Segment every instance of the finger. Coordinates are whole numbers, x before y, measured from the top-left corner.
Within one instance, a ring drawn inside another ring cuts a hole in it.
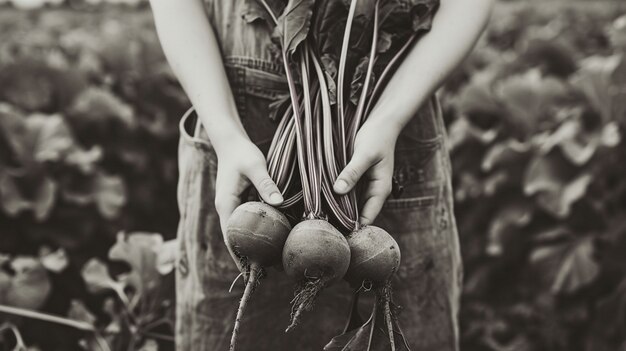
[[[345,194],[349,192],[356,185],[359,180],[372,164],[370,159],[359,154],[355,154],[352,159],[339,175],[333,186],[335,192],[339,194]]]
[[[215,207],[220,219],[220,225],[223,232],[226,232],[227,223],[232,213],[241,203],[240,192],[246,182],[243,182],[241,177],[234,175],[226,175],[222,178],[218,173],[218,178],[216,182]]]
[[[369,188],[365,194],[364,203],[360,215],[359,222],[364,225],[368,225],[372,224],[381,211],[383,206],[391,191],[391,183],[383,180],[371,182]]]
[[[257,190],[262,199],[269,204],[274,206],[279,205],[284,201],[283,197],[280,192],[274,181],[270,177],[266,168],[264,167],[256,167],[247,174],[247,175],[250,180],[253,184]]]
[[[215,206],[219,217],[221,230],[222,231],[223,239],[229,254],[240,272],[243,272],[244,267],[242,265],[240,259],[236,255],[228,242],[226,232],[227,234],[228,222],[230,217],[232,213],[235,209],[240,203],[239,197],[225,192],[221,194],[216,194],[216,201]]]

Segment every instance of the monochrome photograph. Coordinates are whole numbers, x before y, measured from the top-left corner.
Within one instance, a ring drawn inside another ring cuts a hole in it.
[[[0,0],[0,350],[22,351],[626,351],[626,2],[622,0]]]

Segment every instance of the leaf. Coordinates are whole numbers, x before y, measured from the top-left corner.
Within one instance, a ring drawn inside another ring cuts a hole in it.
[[[21,62],[5,66],[0,69],[0,99],[27,111],[40,111],[49,110],[54,105],[54,88],[53,77],[56,73],[55,70],[49,67],[43,62],[32,60],[26,60]]]
[[[594,249],[593,242],[593,238],[587,237],[563,244],[540,247],[533,251],[530,259],[533,264],[540,265],[542,272],[552,281],[550,291],[554,294],[568,294],[573,293],[582,287],[590,283],[596,278],[599,273],[599,267],[593,257]]]
[[[364,56],[369,55],[370,52],[374,28],[373,29],[376,0],[359,0],[356,4],[353,23],[352,24],[350,39],[348,56],[352,58],[347,59],[355,64],[358,63]],[[350,1],[344,1],[346,8],[350,8]],[[349,73],[352,69],[348,68]]]
[[[324,347],[324,351],[385,351],[390,350],[390,341],[387,332],[382,306],[377,301],[374,305],[369,319],[359,327],[353,329],[335,337]],[[396,319],[392,317],[392,325],[394,330],[396,347],[396,351],[410,351],[399,326]]]
[[[592,180],[592,175],[587,173],[578,174],[575,168],[564,160],[559,154],[553,153],[546,155],[537,157],[530,162],[524,178],[524,193],[529,196],[535,195],[539,204],[542,208],[558,218],[564,218],[568,216],[572,205],[586,194],[587,188]]]
[[[153,339],[146,339],[142,345],[138,350],[139,351],[158,351],[159,349],[159,344]]]
[[[576,49],[563,40],[556,38],[545,39],[541,38],[534,38],[529,40],[523,52],[519,55],[517,59],[523,65],[527,67],[539,67],[546,75],[553,75],[560,78],[566,78],[577,70],[577,57]]]
[[[119,212],[126,203],[126,192],[123,180],[121,177],[115,176],[109,176],[101,173],[95,177],[94,191],[95,197],[95,202],[99,210],[103,217],[110,219],[117,217]]]
[[[389,51],[393,42],[393,35],[390,33],[382,30],[378,33],[378,37],[377,48],[378,53],[383,53]]]
[[[601,115],[605,123],[609,121],[618,121],[625,122],[626,108],[626,91],[624,87],[626,83],[626,79],[623,74],[618,75],[620,67],[626,67],[626,60],[623,55],[614,55],[609,57],[599,56],[592,56],[582,61],[580,70],[573,76],[571,81],[573,85],[579,88],[587,98],[592,107]]]
[[[522,143],[514,139],[508,139],[508,140],[496,143],[488,150],[483,159],[481,166],[482,169],[487,172],[492,171],[495,169],[510,167],[516,164],[525,163],[530,155],[531,147],[531,143]]]
[[[488,241],[486,251],[489,256],[500,256],[508,252],[507,245],[515,240],[511,240],[511,236],[518,234],[518,229],[525,227],[530,223],[533,217],[533,209],[530,204],[523,200],[517,200],[502,205],[495,213],[489,227],[488,234]]]
[[[375,315],[373,314],[368,321],[358,328],[357,328],[335,337],[324,347],[323,351],[341,351],[356,350],[371,351],[371,336],[374,332],[375,325],[374,321]]]
[[[28,117],[19,116],[16,111],[4,106],[0,112],[0,134],[6,142],[11,156],[12,166],[26,168],[29,172],[38,163],[59,161],[63,158],[76,146],[69,127],[61,115],[57,114],[52,115],[34,114]]]
[[[39,253],[39,257],[41,262],[46,269],[52,272],[59,273],[65,270],[69,264],[69,260],[66,253],[64,249],[59,249],[55,251],[51,252],[49,248],[42,247]]]
[[[266,23],[270,28],[274,28],[275,24],[273,20],[272,16],[265,7],[261,4],[259,0],[246,0],[244,4],[244,8],[242,12],[242,17],[246,23],[252,23],[260,19],[266,22]],[[267,5],[268,5],[274,16],[277,16],[282,13],[285,7],[285,2],[280,0],[264,0]]]
[[[411,12],[413,16],[412,21],[414,31],[427,31],[431,29],[434,16],[439,6],[440,2],[439,0],[411,0],[410,2],[412,7]]]
[[[312,9],[315,2],[314,0],[289,0],[283,14],[278,19],[278,23],[275,34],[280,39],[282,50],[290,54],[294,54],[299,44],[305,40],[308,34],[311,23]]]
[[[31,210],[38,221],[42,221],[48,218],[53,208],[54,202],[56,198],[57,188],[57,184],[49,178],[45,177],[38,177],[30,184],[29,194],[25,194],[21,191],[24,187],[19,184],[19,178],[15,178],[8,174],[0,171],[0,207],[10,216],[14,217],[25,211]]]
[[[94,174],[96,171],[98,162],[102,159],[103,155],[103,151],[101,147],[96,145],[85,151],[84,149],[77,148],[71,151],[67,156],[64,163],[77,169],[84,174]]]
[[[162,275],[166,275],[170,273],[174,270],[175,265],[178,255],[178,251],[179,247],[178,240],[175,239],[164,242],[160,247],[155,247],[155,251],[157,252],[156,267],[157,271]]]
[[[547,77],[542,77],[539,69],[532,69],[522,74],[512,76],[496,83],[494,87],[494,93],[506,109],[507,113],[502,116],[515,134],[525,137],[538,130],[543,124],[548,123],[553,115],[551,109],[554,108],[555,104],[566,97],[568,92],[564,83],[558,79]]]
[[[364,86],[369,62],[369,58],[366,56],[359,61],[354,74],[352,80],[350,88],[350,101],[355,105],[357,105],[362,92],[363,86]],[[373,89],[375,80],[373,73],[370,80],[369,90],[366,95],[369,95]]]
[[[558,226],[556,227],[547,229],[534,234],[533,242],[540,245],[546,245],[555,242],[571,238],[573,234],[566,228],[562,226]]]
[[[409,29],[415,32],[426,31],[430,30],[434,16],[439,6],[440,0],[383,0],[381,3],[381,21],[384,27],[397,27],[396,31]]]
[[[474,73],[468,84],[461,89],[457,97],[454,98],[453,103],[459,111],[461,115],[466,115],[474,119],[479,117],[488,118],[489,125],[484,126],[481,124],[482,127],[489,128],[493,127],[491,120],[495,117],[500,118],[506,112],[500,100],[493,92],[492,87],[495,77],[495,72],[487,70]]]
[[[29,134],[30,143],[29,148],[35,161],[40,163],[47,162],[55,162],[61,160],[75,145],[73,137],[68,126],[62,116],[58,114],[50,115],[35,114],[28,117],[25,121]]]
[[[160,275],[157,269],[157,250],[163,246],[163,239],[161,235],[152,233],[144,233],[140,232],[127,234],[122,232],[117,235],[117,241],[109,251],[109,259],[127,262],[131,268],[131,272],[125,280],[128,284],[135,288],[138,293],[142,294],[157,287],[160,282]]]
[[[73,299],[70,303],[70,306],[67,317],[71,319],[84,322],[89,324],[94,325],[96,321],[96,317],[87,309],[82,301]]]
[[[81,275],[85,282],[87,287],[87,290],[92,293],[99,293],[110,289],[115,290],[120,289],[120,284],[112,279],[105,264],[96,258],[91,258],[83,267],[81,270]]]
[[[571,119],[562,123],[557,130],[545,137],[540,136],[537,138],[541,144],[540,151],[545,154],[558,147],[565,157],[574,164],[578,166],[582,166],[588,163],[592,158],[600,147],[613,147],[618,145],[621,141],[621,137],[619,129],[615,123],[610,122],[598,129],[589,131],[582,124],[583,122],[579,119]]]
[[[599,268],[593,257],[593,240],[588,239],[581,242],[572,249],[564,260],[557,274],[551,290],[554,293],[570,293],[575,291],[580,287],[589,283],[595,279],[599,272]]]
[[[0,304],[6,304],[6,295],[9,290],[11,286],[12,277],[3,270],[5,269],[0,269]]]
[[[31,257],[22,256],[18,256],[11,261],[10,266],[14,274],[12,279],[10,288],[6,290],[5,298],[6,304],[10,306],[36,310],[43,306],[51,290],[52,286],[46,270],[39,260]]]
[[[126,203],[127,196],[126,189],[123,179],[119,176],[105,174],[100,171],[92,176],[77,178],[65,185],[63,189],[63,195],[65,199],[76,204],[83,205],[94,204],[102,216],[107,219],[112,219],[117,217]]]
[[[342,1],[332,0],[318,0],[315,5],[315,9],[312,20],[311,36],[325,68],[329,68],[324,63],[324,58],[332,60],[335,66],[337,66],[337,62],[340,55],[343,38],[348,12],[346,4]],[[332,76],[336,77],[336,67],[334,73],[331,73]]]
[[[329,94],[329,98],[331,105],[336,104],[337,100],[337,90],[336,81],[338,72],[337,69],[337,65],[336,61],[328,55],[324,54],[321,58],[321,62],[324,70],[327,86]]]
[[[92,125],[96,125],[104,123],[108,121],[118,121],[127,128],[133,128],[136,124],[136,118],[132,107],[128,105],[110,92],[101,88],[91,87],[78,95],[69,109],[68,116],[74,119],[78,119],[82,123],[89,123]]]
[[[466,118],[461,117],[455,120],[450,127],[448,144],[449,143],[451,151],[459,149],[469,143],[475,141],[481,144],[486,145],[494,141],[498,135],[498,131],[494,129],[484,130],[476,127]]]
[[[607,351],[618,350],[623,351],[626,341],[623,332],[626,328],[626,279],[623,279],[615,289],[607,296],[597,301],[595,308],[596,313],[593,316],[588,331],[589,336],[586,340],[585,351]],[[621,348],[617,345],[621,343]]]

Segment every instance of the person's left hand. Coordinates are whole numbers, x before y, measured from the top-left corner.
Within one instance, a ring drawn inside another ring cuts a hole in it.
[[[391,192],[394,163],[394,153],[396,141],[398,137],[398,131],[389,125],[382,125],[372,120],[368,120],[362,125],[355,139],[354,152],[349,162],[339,175],[334,185],[334,191],[339,194],[347,194],[363,177],[363,192],[360,197],[360,215],[359,222],[364,225],[368,225],[372,223],[380,212],[384,203]]]

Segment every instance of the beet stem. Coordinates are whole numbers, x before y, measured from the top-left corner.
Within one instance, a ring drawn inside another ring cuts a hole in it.
[[[251,295],[255,288],[257,284],[257,279],[259,275],[261,268],[254,264],[250,265],[250,272],[249,276],[243,295],[241,299],[236,318],[231,339],[229,351],[234,351],[236,347],[236,341],[237,337],[240,327],[240,321],[250,299]]]

